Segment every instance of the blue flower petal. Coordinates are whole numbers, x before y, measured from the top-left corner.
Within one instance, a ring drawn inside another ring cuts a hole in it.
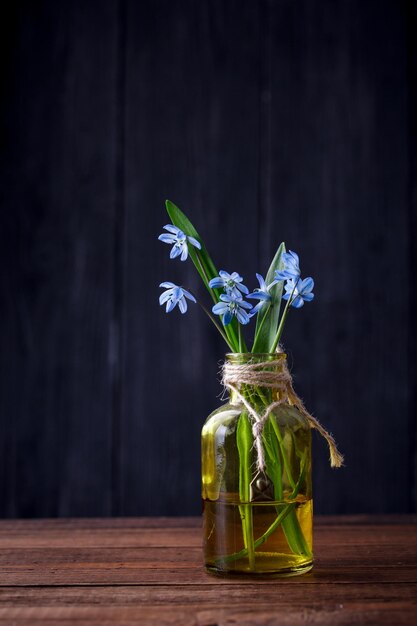
[[[163,227],[163,228],[171,233],[178,234],[176,233],[180,232],[180,229],[172,224],[168,224]]]
[[[285,275],[286,273],[287,278],[298,279],[300,275],[300,271],[299,269],[292,266],[287,266],[287,267],[284,271]]]
[[[246,309],[252,309],[253,307],[253,305],[247,302],[242,300],[243,301],[239,302],[239,308],[242,307]]]
[[[269,294],[259,290],[247,295],[246,297],[250,299],[256,299],[264,301],[268,301],[272,300],[272,296]]]
[[[288,254],[292,256],[293,262],[295,262],[299,267],[299,257],[297,253],[293,251],[292,252],[290,249]]]
[[[238,309],[236,312],[236,316],[240,324],[245,324],[249,323],[250,319],[248,314],[243,310],[242,309]]]
[[[226,306],[228,305],[222,302],[219,302],[212,307],[212,312],[219,315],[223,314],[230,309]]]
[[[165,243],[171,244],[175,244],[176,240],[176,238],[175,236],[171,234],[166,234],[164,233],[158,236],[158,240],[159,240]]]
[[[311,302],[314,298],[314,293],[310,292],[309,292],[302,295],[303,300],[307,302]]]
[[[292,279],[288,279],[284,286],[286,291],[288,292],[292,292],[296,284],[294,280],[294,279],[290,278]]]
[[[275,281],[281,281],[286,279],[287,277],[286,272],[283,270],[279,270],[281,271],[276,271],[275,276]]]
[[[255,306],[254,306],[252,310],[248,314],[250,318],[251,318],[258,313],[263,306],[264,304],[264,302],[260,302]]]
[[[296,296],[292,302],[291,301],[291,306],[293,306],[295,308],[300,308],[304,305],[304,301],[303,300],[300,296]]]
[[[167,313],[171,312],[175,307],[177,303],[178,302],[170,299],[167,303],[166,310]]]
[[[162,305],[169,299],[170,299],[172,292],[172,290],[167,290],[160,295],[159,300],[159,304]]]
[[[214,289],[216,288],[218,289],[222,289],[224,286],[224,282],[222,278],[216,277],[209,281],[209,286]]]
[[[188,241],[195,247],[201,250],[201,244],[194,238],[190,236],[187,236]]]
[[[238,300],[242,298],[242,295],[238,289],[234,286],[232,287],[228,285],[225,285],[224,290],[225,288],[225,293],[233,300]]]
[[[267,286],[263,277],[263,276],[257,273],[256,272],[256,277],[258,281],[259,285],[259,289],[262,291],[266,291],[267,290]]]
[[[188,291],[186,289],[182,288],[182,289],[184,296],[193,302],[196,303],[196,300],[194,296]]]
[[[182,247],[181,261],[185,261],[187,259],[188,255],[188,247],[186,242],[185,241]]]
[[[312,277],[308,277],[301,281],[301,282],[298,286],[299,291],[302,292],[311,292],[314,287],[314,281]]]
[[[178,300],[178,305],[181,313],[184,314],[187,310],[187,303],[185,298],[183,297]]]
[[[183,297],[183,292],[181,287],[180,286],[176,286],[173,290],[173,297],[176,301],[177,300],[182,297]]]
[[[159,287],[170,288],[175,288],[177,285],[171,282],[167,281],[160,283]]]
[[[245,294],[247,294],[249,293],[249,289],[244,285],[240,283],[236,283],[236,288],[238,289]]]
[[[232,321],[233,316],[230,310],[227,308],[222,321],[223,321],[223,325],[226,326]]]
[[[275,280],[282,280],[288,278],[297,278],[300,276],[299,259],[297,254],[291,251],[283,253],[282,258],[284,265],[283,269],[275,271]]]
[[[228,302],[228,303],[237,301],[241,300],[241,297],[236,298],[236,297],[229,293],[225,293],[227,294],[221,294],[220,296],[220,300],[222,300],[224,302]]]
[[[170,258],[173,259],[180,255],[181,253],[181,247],[174,245],[174,246],[171,250],[170,254]]]

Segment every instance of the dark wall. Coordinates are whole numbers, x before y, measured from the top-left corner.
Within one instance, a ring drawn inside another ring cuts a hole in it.
[[[303,273],[316,278],[315,303],[291,313],[284,337],[297,389],[308,407],[334,434],[347,458],[344,470],[331,471],[324,442],[315,434],[315,500],[318,513],[416,511],[416,328],[415,317],[416,203],[416,11],[414,3],[389,0],[194,0],[47,1],[14,3],[2,20],[0,317],[0,516],[199,514],[199,433],[206,415],[219,404],[218,364],[226,348],[195,306],[184,318],[176,311],[167,316],[157,303],[161,280],[181,282],[206,297],[191,263],[168,260],[169,248],[156,240],[165,222],[164,201],[168,196],[192,217],[219,267],[242,273],[253,288],[256,271],[264,273],[280,240],[301,254]]]

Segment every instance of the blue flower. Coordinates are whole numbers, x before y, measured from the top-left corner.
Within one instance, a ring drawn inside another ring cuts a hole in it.
[[[256,288],[252,293],[247,295],[247,298],[255,299],[259,300],[258,304],[252,309],[249,315],[251,317],[257,314],[260,309],[261,309],[265,302],[270,302],[272,299],[272,297],[268,290],[272,285],[267,286],[264,279],[261,274],[256,274],[259,284],[259,288]]]
[[[299,258],[297,254],[292,251],[287,252],[282,254],[282,258],[285,264],[284,269],[282,270],[277,270],[274,277],[276,282],[287,279],[298,279],[300,276]]]
[[[283,294],[282,298],[288,301],[291,297],[290,305],[296,308],[301,308],[304,304],[304,302],[311,302],[314,298],[314,294],[311,292],[314,287],[314,280],[310,277],[308,277],[303,280],[298,279],[296,283],[293,279],[288,280],[285,285],[285,289],[286,293]]]
[[[237,298],[241,297],[241,293],[248,294],[249,292],[248,288],[242,283],[243,279],[236,271],[231,274],[223,270],[220,269],[219,276],[214,278],[209,281],[209,287],[217,289],[224,289],[226,294],[233,296]]]
[[[170,253],[170,258],[173,259],[180,255],[181,255],[181,261],[185,261],[188,256],[188,242],[192,244],[195,248],[201,249],[201,245],[195,238],[186,235],[182,230],[171,224],[163,226],[170,234],[165,233],[161,234],[158,239],[173,246]]]
[[[178,286],[171,282],[164,282],[160,284],[160,287],[167,288],[160,296],[159,301],[160,305],[163,305],[166,301],[166,312],[168,313],[172,311],[178,303],[181,313],[185,313],[187,310],[187,306],[186,297],[193,302],[197,302],[193,295],[182,287]]]
[[[212,312],[218,315],[223,315],[223,325],[226,326],[232,321],[234,315],[237,319],[240,324],[246,324],[251,320],[245,309],[252,309],[252,305],[249,303],[244,301],[241,296],[237,297],[230,294],[222,294],[220,297],[221,302],[215,304],[212,308]]]

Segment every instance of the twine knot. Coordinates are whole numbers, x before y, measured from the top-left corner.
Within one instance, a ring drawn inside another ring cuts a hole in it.
[[[252,427],[252,432],[255,439],[259,438],[262,433],[264,425],[265,424],[260,421],[259,422],[255,422]]]
[[[276,359],[239,364],[227,362],[223,364],[222,373],[223,385],[228,389],[233,391],[247,410],[252,419],[252,432],[257,453],[257,467],[260,472],[265,472],[265,458],[262,440],[263,429],[270,414],[275,408],[284,404],[294,405],[306,419],[309,424],[310,428],[315,428],[326,440],[329,447],[331,467],[342,467],[344,458],[342,454],[338,451],[336,443],[333,437],[320,423],[315,417],[308,413],[302,401],[294,391],[291,374],[288,369],[284,355],[278,355]],[[242,385],[248,385],[252,387],[260,387],[269,388],[280,392],[279,399],[269,404],[263,413],[259,414],[241,391]]]

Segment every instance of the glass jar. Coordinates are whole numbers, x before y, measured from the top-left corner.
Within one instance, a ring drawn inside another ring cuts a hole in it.
[[[257,375],[256,384],[233,385],[230,391],[230,400],[207,418],[202,430],[202,483],[204,547],[205,565],[209,572],[219,574],[269,574],[277,576],[288,576],[305,573],[312,568],[312,513],[311,460],[311,429],[306,417],[292,404],[282,384],[263,383]],[[286,356],[282,354],[228,354],[225,362],[236,365],[257,364],[258,372],[280,376],[285,368]],[[272,409],[263,422],[256,446],[255,441],[254,417],[264,418],[268,408]]]

